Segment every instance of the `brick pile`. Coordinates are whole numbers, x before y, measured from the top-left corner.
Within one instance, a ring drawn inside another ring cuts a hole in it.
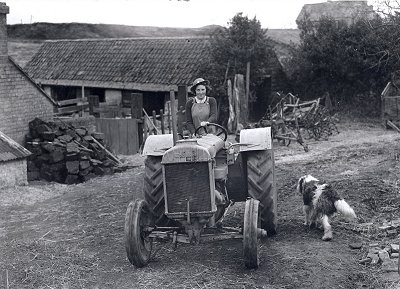
[[[119,160],[105,149],[104,144],[104,134],[93,132],[84,127],[76,127],[72,124],[51,122],[46,122],[38,118],[36,118],[29,123],[29,133],[26,137],[26,148],[33,153],[28,160],[28,181],[43,179],[56,182],[70,184],[83,182],[98,175],[110,174],[121,170]]]

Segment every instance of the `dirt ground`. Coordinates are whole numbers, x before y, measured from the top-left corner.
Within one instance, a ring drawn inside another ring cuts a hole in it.
[[[127,157],[127,161],[138,166],[122,173],[93,179],[84,184],[68,185],[37,183],[27,186],[0,190],[0,266],[2,285],[8,280],[9,288],[227,288],[400,288],[400,280],[395,281],[396,274],[383,273],[379,265],[360,265],[359,260],[365,257],[368,244],[375,242],[382,244],[399,242],[372,231],[360,233],[353,229],[361,224],[370,222],[376,227],[385,220],[400,219],[400,133],[384,129],[374,120],[361,122],[347,121],[339,124],[340,134],[332,136],[328,141],[308,142],[310,151],[306,153],[300,145],[292,144],[288,147],[276,145],[275,152],[278,199],[279,229],[277,235],[268,238],[261,243],[260,258],[261,263],[258,270],[245,270],[243,262],[241,240],[223,241],[195,246],[180,245],[175,252],[170,244],[156,244],[152,260],[146,268],[136,269],[127,260],[123,243],[124,214],[130,200],[142,197],[143,160],[141,156]],[[355,210],[359,218],[355,223],[347,223],[339,215],[331,220],[335,238],[330,242],[321,241],[322,232],[305,228],[303,222],[301,197],[295,193],[296,179],[305,174],[311,174],[332,184]],[[240,225],[242,219],[243,203],[237,203],[229,213],[226,222]],[[350,249],[349,244],[361,241],[363,248],[355,250]]]

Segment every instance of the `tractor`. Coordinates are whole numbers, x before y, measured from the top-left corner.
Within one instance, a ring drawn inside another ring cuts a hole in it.
[[[125,246],[128,259],[135,267],[142,267],[148,264],[151,255],[153,240],[169,240],[175,248],[179,242],[194,244],[227,239],[243,239],[244,261],[246,268],[257,268],[259,264],[259,239],[277,233],[277,195],[275,183],[274,158],[272,147],[271,128],[241,129],[239,143],[227,143],[228,134],[225,128],[217,124],[211,123],[204,127],[198,127],[193,138],[174,139],[173,134],[159,135],[152,135],[147,138],[143,150],[145,158],[144,187],[144,200],[134,200],[128,206],[125,217]],[[245,202],[244,220],[241,227],[223,227],[222,221],[230,206],[235,202]]]

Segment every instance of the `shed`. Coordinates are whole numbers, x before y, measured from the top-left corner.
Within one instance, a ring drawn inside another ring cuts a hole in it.
[[[381,95],[381,110],[382,108],[381,115],[382,122],[386,127],[389,121],[394,124],[398,127],[400,127],[400,89],[394,85],[391,81],[386,86]]]
[[[164,101],[169,98],[170,90],[178,91],[178,86],[186,86],[199,76],[199,64],[209,58],[209,37],[203,37],[143,38],[100,39],[62,40],[44,42],[38,51],[25,67],[28,74],[38,83],[57,101],[87,97],[91,95],[98,95],[101,104],[116,105],[123,103],[133,93],[143,93],[143,106],[147,111],[158,110],[164,107]]]
[[[28,183],[27,176],[27,157],[31,155],[31,152],[26,149],[16,142],[0,131],[0,188],[3,187],[19,185],[25,185]]]

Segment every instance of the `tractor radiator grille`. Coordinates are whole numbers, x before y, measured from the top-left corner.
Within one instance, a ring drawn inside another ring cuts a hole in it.
[[[172,213],[187,212],[187,200],[190,200],[190,212],[198,212],[211,211],[211,198],[209,172],[209,167],[207,162],[198,162],[196,163],[190,163],[168,164],[165,165],[165,179],[167,198],[167,205],[168,213]]]

